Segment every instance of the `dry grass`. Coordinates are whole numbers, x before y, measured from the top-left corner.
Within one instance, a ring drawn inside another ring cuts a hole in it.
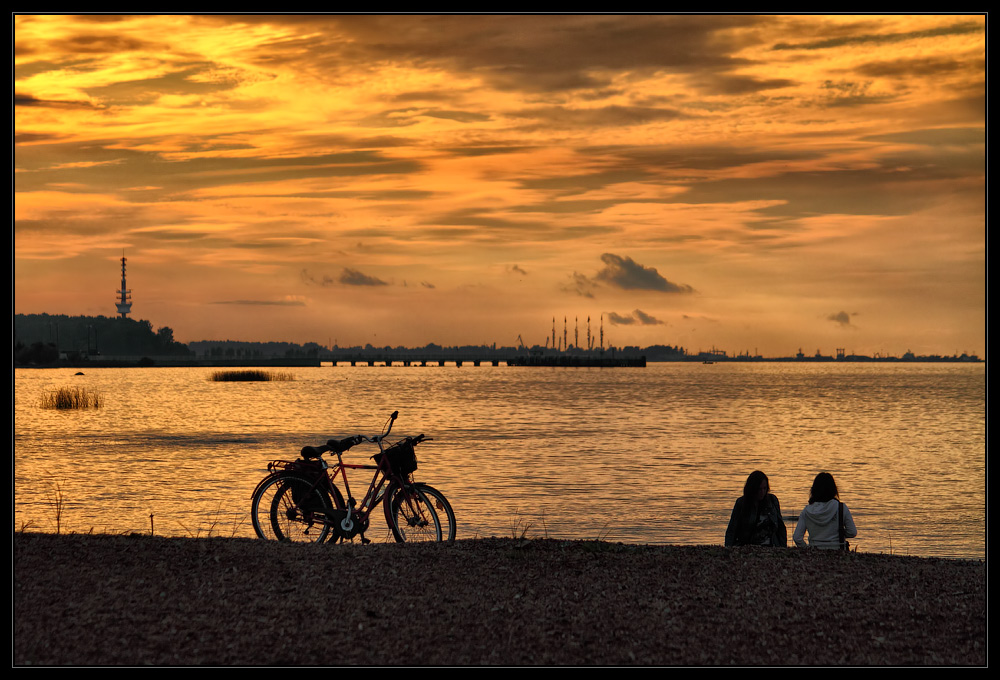
[[[81,409],[98,408],[103,406],[103,396],[96,392],[79,387],[61,388],[45,394],[42,398],[41,407],[55,409]]]
[[[211,379],[216,382],[243,381],[289,381],[294,380],[294,374],[287,372],[280,372],[255,369],[250,369],[246,370],[218,371],[213,372]]]

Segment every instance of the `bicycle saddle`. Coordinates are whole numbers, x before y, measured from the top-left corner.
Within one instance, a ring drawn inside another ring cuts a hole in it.
[[[355,445],[359,442],[359,436],[353,436],[338,440],[330,439],[326,445],[317,447],[311,446],[306,446],[302,448],[301,455],[307,459],[320,457],[323,454],[328,452],[343,453]]]

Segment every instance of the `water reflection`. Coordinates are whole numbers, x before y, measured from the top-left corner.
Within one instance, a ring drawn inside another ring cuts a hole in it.
[[[271,458],[293,458],[303,444],[318,444],[333,436],[377,432],[390,411],[400,410],[399,435],[426,433],[435,440],[420,447],[418,477],[447,493],[458,515],[460,538],[511,534],[514,517],[533,525],[528,534],[652,543],[721,544],[732,503],[750,470],[764,469],[786,514],[796,514],[805,505],[811,480],[820,469],[833,473],[858,522],[860,551],[982,558],[985,550],[985,373],[983,365],[801,364],[652,364],[644,369],[461,367],[333,367],[292,369],[294,381],[253,383],[210,381],[211,368],[92,369],[77,377],[72,370],[15,370],[15,526],[54,531],[52,493],[57,483],[67,499],[61,513],[63,531],[148,531],[152,513],[158,535],[253,535],[247,517],[251,491]],[[77,384],[99,391],[106,401],[100,410],[63,412],[40,409],[44,391]],[[371,455],[360,447],[349,456]]]

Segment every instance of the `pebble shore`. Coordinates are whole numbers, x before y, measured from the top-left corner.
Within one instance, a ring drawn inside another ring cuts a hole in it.
[[[604,542],[486,538],[445,544],[293,545],[238,538],[166,538],[136,535],[59,535],[15,532],[13,542],[13,665],[18,666],[290,666],[294,665],[439,666],[776,666],[883,665],[986,666],[986,562],[811,550],[633,545]]]

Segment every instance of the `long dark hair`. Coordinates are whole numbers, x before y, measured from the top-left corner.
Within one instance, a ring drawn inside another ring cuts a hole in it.
[[[809,503],[824,502],[834,499],[839,499],[839,495],[836,483],[832,475],[826,472],[821,472],[815,478],[810,492]]]
[[[756,470],[749,475],[745,484],[743,493],[744,501],[753,504],[757,502],[756,496],[762,482],[767,483],[769,488],[769,482],[767,476],[762,471]]]

